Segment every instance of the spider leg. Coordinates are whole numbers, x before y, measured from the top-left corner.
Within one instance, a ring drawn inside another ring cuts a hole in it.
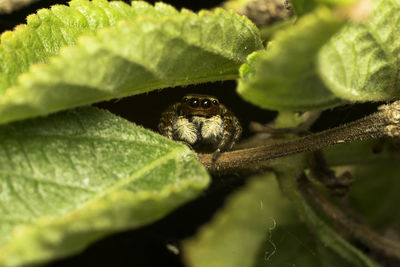
[[[238,120],[231,111],[228,110],[225,106],[221,105],[222,113],[222,115],[224,119],[224,127],[222,136],[221,140],[212,156],[212,161],[215,161],[217,158],[219,153],[223,151],[231,150],[240,137],[240,136],[242,132],[242,128]]]
[[[176,118],[177,111],[180,107],[180,103],[175,103],[177,104],[171,105],[162,113],[159,124],[158,125],[158,129],[160,133],[170,139],[173,139],[173,124]]]

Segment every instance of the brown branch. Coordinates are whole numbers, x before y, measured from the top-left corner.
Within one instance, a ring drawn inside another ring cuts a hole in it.
[[[299,189],[325,214],[336,223],[340,225],[343,229],[369,248],[393,259],[400,260],[400,243],[395,241],[396,240],[389,239],[376,232],[366,225],[360,223],[352,219],[352,217],[348,216],[338,208],[324,198],[324,196],[309,182],[305,176],[302,176],[299,180]]]
[[[387,136],[396,136],[400,135],[400,100],[388,105],[381,106],[376,113],[350,123],[324,131],[299,138],[289,141],[268,146],[262,146],[222,153],[218,157],[216,161],[212,161],[212,154],[198,154],[199,161],[212,173],[226,173],[252,169],[256,167],[261,168],[268,167],[265,161],[294,154],[304,152],[315,151],[332,145],[346,143],[359,140],[363,140]]]

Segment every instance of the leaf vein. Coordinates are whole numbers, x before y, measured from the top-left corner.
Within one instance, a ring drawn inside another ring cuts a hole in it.
[[[70,188],[74,189],[78,189],[84,191],[93,193],[98,191],[76,185],[62,183],[52,180],[43,179],[43,178],[32,175],[14,172],[7,170],[0,170],[0,174],[5,174],[6,177],[13,176],[22,178],[27,180],[31,180],[36,182],[38,183],[42,183],[49,184],[57,186]],[[14,187],[10,188],[14,190]]]
[[[111,186],[106,190],[102,191],[98,196],[93,198],[93,200],[97,198],[100,198],[104,196],[120,189],[149,172],[151,171],[162,164],[175,157],[181,152],[182,152],[186,149],[184,148],[178,147],[180,148],[176,148],[145,166],[135,171],[129,178],[123,179]]]
[[[39,137],[50,138],[48,137],[55,138],[67,139],[82,140],[97,140],[102,141],[117,142],[128,143],[130,144],[135,143],[139,143],[147,146],[158,147],[161,145],[159,144],[147,141],[142,139],[140,140],[130,139],[118,138],[107,136],[102,136],[96,135],[98,136],[73,135],[65,134],[59,133],[61,134],[52,133],[46,132],[48,133],[41,132],[40,134],[20,133],[13,133],[14,136],[23,137]],[[91,132],[90,129],[88,134],[92,133]],[[11,162],[11,158],[8,154],[10,160]],[[3,136],[3,140],[5,139]]]
[[[21,195],[16,189],[11,179],[10,175],[7,175],[7,172],[5,176],[6,177],[5,181],[8,185],[10,189],[21,204],[25,206],[28,211],[34,216],[31,217],[37,217],[38,215],[37,213],[31,206]],[[3,172],[3,170],[0,170],[0,172]]]

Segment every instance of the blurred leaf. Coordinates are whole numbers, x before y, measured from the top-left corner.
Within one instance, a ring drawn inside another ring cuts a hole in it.
[[[255,178],[244,188],[230,197],[224,207],[214,218],[211,223],[203,227],[197,235],[184,243],[184,255],[189,266],[198,267],[218,267],[222,266],[239,267],[244,267],[255,266],[258,261],[258,255],[263,261],[265,256],[272,258],[276,257],[276,245],[274,240],[279,238],[275,236],[276,228],[284,230],[286,226],[295,223],[296,219],[287,199],[280,192],[277,183],[272,174],[259,178]],[[266,255],[259,255],[259,249],[267,243],[268,251],[264,251]],[[297,262],[297,260],[292,258],[288,262]],[[279,247],[279,251],[285,251],[285,248]],[[274,238],[270,237],[270,233],[274,233]],[[283,236],[287,233],[281,233]]]
[[[297,16],[301,16],[305,14],[306,13],[313,11],[316,8],[317,4],[317,0],[295,0],[290,2],[292,3],[294,9]]]
[[[271,175],[267,178],[254,180],[243,190],[230,197],[230,198],[222,211],[218,213],[211,223],[203,228],[195,238],[185,242],[185,255],[189,265],[198,267],[205,266],[212,267],[223,266],[240,267],[253,266],[258,249],[261,245],[269,228],[277,221],[278,225],[289,221],[284,211],[287,207],[288,202],[284,199],[274,205],[270,205],[279,198],[276,182]]]
[[[277,166],[277,175],[280,186],[285,195],[290,198],[299,215],[301,218],[319,239],[323,246],[329,248],[346,261],[353,266],[379,266],[378,264],[364,254],[359,250],[349,243],[339,235],[317,215],[301,193],[298,188],[297,179],[302,172],[301,163],[305,159],[300,156],[292,157],[279,161],[280,166]],[[335,265],[327,265],[330,266],[337,266]]]
[[[178,206],[197,196],[207,185],[209,181],[208,174],[197,160],[195,155],[188,147],[174,142],[106,112],[93,108],[85,108],[53,115],[48,117],[10,124],[0,127],[0,254],[0,266],[28,265],[64,256],[81,251],[91,243],[108,234],[126,229],[135,228],[154,221],[162,217]]]
[[[397,230],[397,236],[400,236],[400,215],[398,211],[398,207],[396,203],[400,203],[400,193],[399,195],[400,181],[399,177],[400,169],[399,164],[387,163],[378,163],[361,166],[355,166],[354,169],[353,174],[356,179],[355,185],[351,187],[349,199],[353,207],[355,207],[357,211],[361,213],[363,217],[367,219],[370,224],[380,229],[388,229],[390,226]]]
[[[345,144],[341,144],[333,146],[323,150],[329,166],[339,166],[343,165],[347,166],[356,165],[362,166],[363,165],[367,165],[379,163],[388,163],[396,165],[398,161],[388,147],[388,146],[383,143],[380,143],[384,140],[381,139],[377,140],[371,140],[354,142]],[[380,151],[375,151],[375,149],[382,150]]]
[[[297,15],[300,16],[312,11],[319,5],[328,5],[332,7],[339,6],[343,6],[348,5],[358,0],[292,0],[291,2]]]
[[[185,10],[179,12],[166,4],[159,4],[153,7],[143,2],[134,2],[132,7],[120,2],[74,0],[70,3],[71,7],[56,6],[49,10],[40,10],[37,15],[28,16],[28,24],[18,27],[16,31],[3,34],[0,49],[0,74],[5,78],[0,80],[0,123],[31,117],[113,98],[136,94],[167,87],[230,79],[236,78],[239,66],[245,62],[248,54],[262,47],[258,30],[248,19],[233,12],[227,12],[220,9],[213,12],[203,11],[198,14]],[[60,49],[68,45],[75,45]]]
[[[239,94],[246,100],[263,108],[281,110],[302,110],[319,109],[331,107],[341,102],[324,86],[317,73],[315,62],[317,53],[319,49],[341,26],[342,22],[335,18],[329,9],[325,8],[319,8],[319,9],[303,17],[292,27],[282,31],[277,32],[273,41],[269,43],[266,51],[255,52],[248,57],[248,63],[243,65],[240,69],[240,77],[238,88]]]
[[[260,34],[263,41],[270,41],[273,37],[276,32],[288,29],[295,24],[296,18],[294,17],[288,19],[277,22],[271,25],[263,26],[265,27],[260,28]]]
[[[254,178],[247,186],[230,197],[222,210],[216,215],[212,221],[201,229],[197,235],[184,243],[184,254],[187,264],[192,267],[210,267],[229,266],[233,267],[280,266],[318,267],[322,265],[331,266],[351,266],[342,258],[337,256],[331,249],[316,242],[315,237],[299,220],[291,204],[282,192],[272,174],[262,177]],[[354,250],[349,244],[345,249]]]
[[[364,25],[354,24],[350,24],[344,28],[337,34],[322,48],[319,54],[319,71],[323,80],[330,89],[339,97],[353,101],[371,101],[390,100],[400,95],[399,74],[400,59],[399,55],[400,47],[400,37],[397,31],[400,26],[400,1],[395,1],[373,0],[374,6],[374,11]]]

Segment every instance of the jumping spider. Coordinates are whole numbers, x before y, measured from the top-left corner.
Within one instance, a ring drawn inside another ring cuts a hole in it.
[[[168,107],[162,114],[158,128],[160,133],[168,138],[186,143],[199,152],[214,152],[212,159],[215,160],[219,152],[230,150],[241,135],[242,128],[238,120],[231,111],[221,104],[217,98],[208,95],[190,94],[183,97],[181,101]]]

